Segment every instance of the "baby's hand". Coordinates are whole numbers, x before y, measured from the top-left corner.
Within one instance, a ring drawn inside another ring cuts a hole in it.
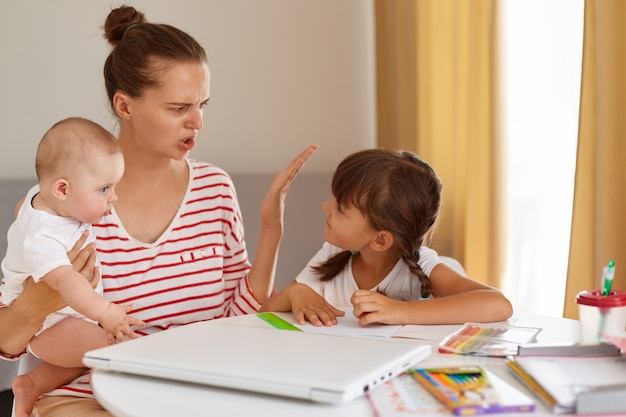
[[[136,326],[141,327],[145,325],[145,323],[135,317],[127,315],[126,312],[130,310],[132,306],[128,305],[121,306],[111,302],[99,320],[100,325],[107,331],[109,344],[125,341],[127,336],[132,339],[137,338],[136,333],[132,330],[130,326]]]

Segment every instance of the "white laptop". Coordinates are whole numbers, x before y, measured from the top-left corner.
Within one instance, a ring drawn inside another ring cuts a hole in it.
[[[93,368],[271,394],[326,403],[348,402],[419,362],[430,354],[431,346],[381,338],[329,335],[277,329],[272,327],[254,327],[228,324],[216,320],[187,325],[85,353],[84,364]]]

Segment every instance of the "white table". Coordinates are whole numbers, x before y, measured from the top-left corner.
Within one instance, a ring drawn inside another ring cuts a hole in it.
[[[330,405],[290,399],[276,396],[251,393],[190,384],[174,381],[127,375],[104,371],[95,371],[92,376],[92,384],[95,395],[102,405],[117,417],[160,417],[183,416],[187,417],[216,415],[222,417],[295,417],[323,417],[375,417],[374,411],[366,398],[362,397],[349,403],[340,405]],[[543,331],[538,335],[538,343],[577,343],[580,338],[579,322],[569,319],[539,316],[522,315],[515,320],[517,326],[542,327]],[[418,365],[427,367],[450,366],[462,364],[480,364],[504,379],[521,390],[530,394],[509,372],[503,359],[469,357],[460,355],[440,354],[434,349],[432,355]],[[265,326],[269,325],[254,315],[222,319],[226,322],[239,326]],[[537,408],[534,414],[524,413],[515,415],[554,416],[537,400]],[[431,344],[434,348],[438,342],[415,339],[411,339],[410,343]]]

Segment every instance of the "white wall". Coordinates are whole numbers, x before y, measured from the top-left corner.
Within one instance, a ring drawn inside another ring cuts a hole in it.
[[[143,0],[125,2],[144,12],[149,21],[173,24],[193,35],[206,48],[212,73],[211,101],[205,113],[205,124],[192,157],[214,163],[232,173],[270,173],[278,171],[301,149],[310,143],[320,143],[320,150],[305,168],[305,172],[332,172],[340,159],[356,149],[375,146],[375,94],[373,14],[372,0]],[[115,122],[109,114],[101,72],[109,48],[103,37],[102,25],[110,9],[122,3],[113,1],[57,0],[24,0],[11,2],[3,0],[0,6],[0,178],[34,178],[34,154],[39,139],[53,122],[71,115],[88,116],[114,132]]]

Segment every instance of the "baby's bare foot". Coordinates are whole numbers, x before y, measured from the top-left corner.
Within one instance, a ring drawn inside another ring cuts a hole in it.
[[[24,374],[22,375],[18,375],[14,380],[12,386],[14,397],[15,417],[30,417],[32,411],[35,403],[41,393],[37,392],[36,386],[29,374]]]

